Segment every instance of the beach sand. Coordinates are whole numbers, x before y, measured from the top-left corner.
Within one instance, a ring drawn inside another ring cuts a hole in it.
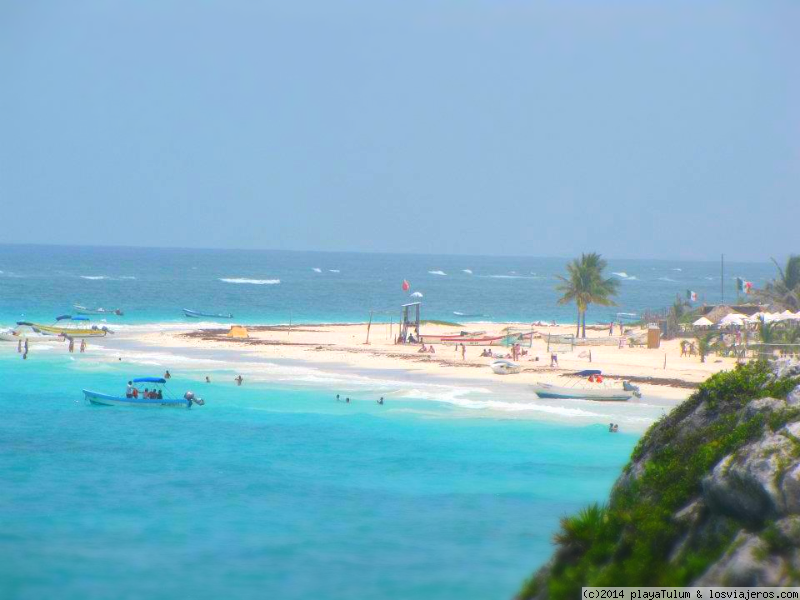
[[[141,333],[134,336],[136,342],[145,346],[174,349],[189,348],[233,350],[245,357],[302,361],[333,369],[344,367],[367,375],[370,371],[403,370],[411,376],[437,377],[515,386],[540,382],[563,384],[565,375],[581,369],[600,369],[608,379],[619,381],[627,380],[640,386],[643,394],[678,402],[686,398],[711,374],[734,367],[736,359],[709,356],[704,364],[697,356],[680,357],[680,340],[662,341],[660,349],[619,347],[615,345],[576,346],[573,352],[558,354],[558,367],[550,368],[550,357],[544,339],[534,339],[527,355],[516,361],[523,366],[523,373],[497,376],[488,366],[495,358],[479,356],[483,347],[466,347],[466,358],[462,360],[460,348],[436,344],[436,354],[421,354],[419,344],[395,344],[392,337],[397,335],[397,326],[372,323],[367,341],[367,323],[356,324],[327,324],[284,326],[248,326],[249,339],[226,338],[228,328]],[[485,331],[487,335],[502,335],[504,328],[524,326],[518,323],[472,323],[464,327],[425,324],[422,328],[423,335],[457,334],[462,330]],[[536,332],[555,334],[574,333],[574,326],[533,327]],[[608,329],[598,327],[587,330],[587,336],[596,342],[609,341]],[[493,346],[493,353],[507,354],[510,349]]]

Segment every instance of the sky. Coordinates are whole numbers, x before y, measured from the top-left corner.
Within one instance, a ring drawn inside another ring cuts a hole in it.
[[[506,255],[565,256],[592,250],[617,258],[729,259],[762,261],[800,251],[800,2],[597,0],[549,2],[488,0],[415,1],[345,0],[275,2],[172,0],[41,2],[0,1],[0,243],[31,243]]]

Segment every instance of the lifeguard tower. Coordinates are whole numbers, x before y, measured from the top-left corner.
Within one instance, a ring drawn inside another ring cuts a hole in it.
[[[400,323],[400,343],[407,343],[409,333],[414,335],[415,339],[419,341],[420,331],[420,302],[416,302],[402,305],[402,315]]]

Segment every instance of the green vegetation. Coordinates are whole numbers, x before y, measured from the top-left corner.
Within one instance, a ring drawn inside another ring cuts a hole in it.
[[[630,468],[636,466],[635,478],[628,470],[614,488],[608,506],[593,505],[561,521],[561,531],[553,537],[557,547],[552,567],[526,583],[519,595],[520,599],[528,599],[543,591],[553,600],[578,598],[582,585],[595,586],[683,586],[703,573],[729,546],[742,524],[728,517],[719,517],[714,528],[690,540],[676,557],[670,555],[689,527],[674,516],[700,494],[702,480],[722,458],[760,437],[766,427],[776,431],[789,421],[800,417],[800,408],[787,408],[766,416],[757,413],[745,419],[741,410],[749,401],[764,397],[784,398],[799,383],[797,379],[772,380],[767,363],[758,361],[712,376],[686,401],[654,425],[640,441],[633,453]],[[691,424],[681,422],[692,417]],[[782,543],[776,536],[775,545]]]
[[[778,277],[766,285],[764,289],[756,291],[756,297],[769,304],[794,311],[800,310],[800,255],[791,255],[787,260],[784,269],[772,258],[778,271]]]
[[[564,295],[557,302],[564,305],[575,301],[578,311],[578,318],[576,336],[586,337],[585,315],[588,308],[592,303],[604,306],[614,306],[615,304],[612,299],[617,293],[620,282],[612,278],[604,278],[603,272],[608,263],[597,253],[581,254],[580,259],[575,259],[567,265],[567,277],[557,276],[561,282],[556,289]]]

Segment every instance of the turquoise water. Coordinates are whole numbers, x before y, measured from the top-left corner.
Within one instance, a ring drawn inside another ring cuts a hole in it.
[[[0,348],[0,598],[150,598],[413,599],[474,599],[509,598],[524,579],[551,554],[550,539],[560,517],[593,500],[603,500],[635,443],[635,435],[610,435],[603,426],[568,427],[531,421],[465,418],[449,405],[414,399],[378,406],[372,398],[355,398],[350,405],[335,402],[331,391],[230,384],[230,373],[212,372],[212,384],[198,384],[196,373],[175,372],[173,390],[196,389],[208,403],[192,410],[145,410],[98,407],[83,404],[81,388],[118,391],[134,367],[67,353],[35,351],[23,362],[12,348]]]
[[[377,321],[397,320],[400,304],[416,300],[423,301],[422,318],[463,321],[482,320],[530,322],[537,320],[571,322],[575,318],[573,306],[558,306],[555,275],[563,273],[567,258],[491,257],[296,252],[18,246],[0,245],[0,327],[24,319],[49,323],[58,315],[71,312],[73,304],[124,309],[125,318],[108,318],[114,324],[184,321],[182,307],[212,313],[232,313],[240,323],[328,322],[365,322],[373,309]],[[697,292],[700,301],[718,302],[721,296],[719,262],[609,260],[609,275],[621,281],[618,307],[591,307],[586,320],[607,323],[618,311],[635,313],[672,304],[677,294],[685,295],[687,288]],[[735,276],[740,276],[759,285],[776,274],[771,264],[727,264],[724,290],[727,300],[735,298]],[[403,279],[410,281],[411,289],[403,293],[401,286]]]

